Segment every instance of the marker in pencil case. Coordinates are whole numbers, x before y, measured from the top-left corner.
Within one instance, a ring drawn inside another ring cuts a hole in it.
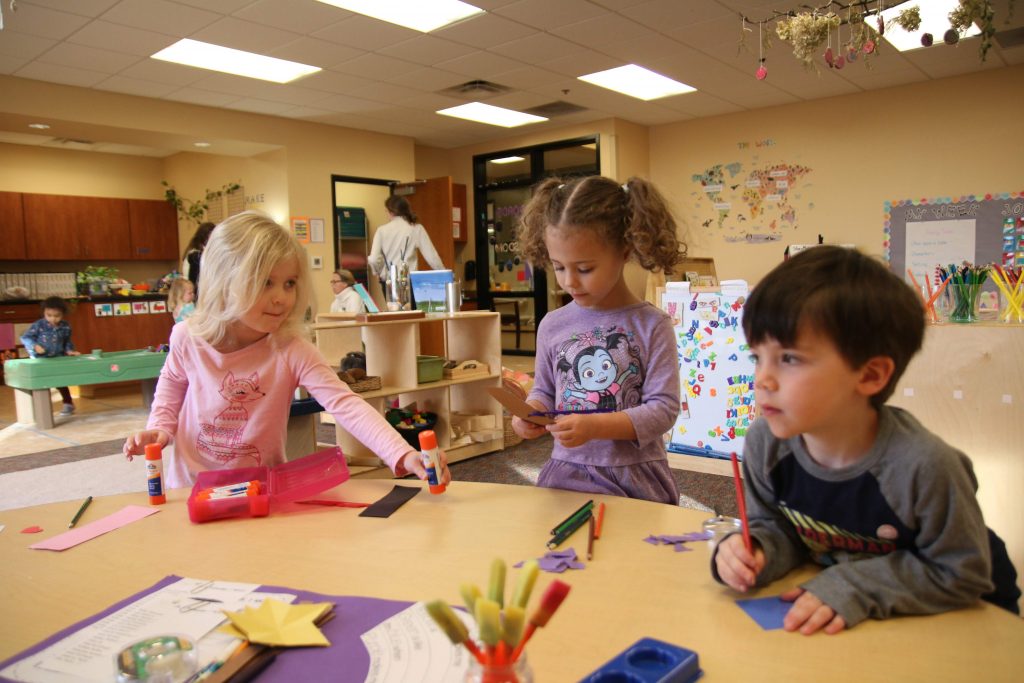
[[[597,408],[599,409],[577,410],[562,410],[540,411],[535,411],[530,413],[529,416],[533,416],[554,417],[562,415],[589,414],[604,413],[615,412],[615,409],[609,408]]]

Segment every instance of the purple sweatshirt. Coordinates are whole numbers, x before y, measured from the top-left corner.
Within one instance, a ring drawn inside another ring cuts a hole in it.
[[[663,437],[672,427],[679,410],[679,377],[676,344],[670,317],[645,301],[616,310],[590,310],[571,302],[547,315],[538,327],[535,384],[528,398],[555,410],[588,410],[606,408],[624,412],[630,417],[637,435],[637,441],[593,440],[578,448],[567,448],[555,442],[552,459],[596,466],[621,466],[667,459]]]

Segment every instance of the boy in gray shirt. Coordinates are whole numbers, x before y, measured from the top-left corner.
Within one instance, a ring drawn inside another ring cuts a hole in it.
[[[753,554],[735,534],[718,545],[712,559],[712,576],[740,592],[772,582],[810,558],[826,569],[781,597],[795,602],[785,618],[784,629],[809,634],[821,629],[832,635],[869,617],[884,618],[894,614],[929,614],[965,607],[983,597],[1016,613],[1017,607],[1016,575],[1000,540],[986,528],[975,494],[977,486],[969,458],[928,431],[906,411],[884,405],[923,338],[924,312],[913,291],[877,261],[851,249],[823,246],[803,252],[774,269],[753,291],[745,307],[743,326],[755,360],[755,399],[761,415],[746,437],[743,466]]]

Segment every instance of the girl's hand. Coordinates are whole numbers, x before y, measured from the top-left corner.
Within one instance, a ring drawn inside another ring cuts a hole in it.
[[[161,430],[143,430],[131,434],[126,440],[123,446],[123,452],[130,463],[135,455],[144,455],[145,451],[145,446],[149,444],[158,444],[163,447],[169,443],[171,436],[168,432]]]
[[[34,347],[34,351],[38,354],[44,354],[46,353],[46,349],[42,346],[38,344],[37,343]]]
[[[514,432],[521,437],[525,439],[535,439],[547,433],[545,427],[522,419],[518,417],[512,417],[512,427]]]
[[[805,635],[810,635],[823,628],[824,632],[830,635],[837,634],[846,628],[845,620],[830,607],[822,602],[819,598],[801,588],[796,588],[782,594],[780,598],[785,602],[795,602],[784,618],[784,629],[790,632],[798,630]]]
[[[427,476],[426,469],[422,462],[422,456],[420,452],[416,451],[410,451],[400,460],[399,467],[405,470],[405,472],[411,473],[421,480],[426,480]],[[438,448],[438,454],[442,472],[438,472],[439,483],[445,486],[451,482],[451,476],[447,464],[447,458],[445,453],[442,449]]]
[[[729,536],[719,544],[715,558],[715,562],[719,577],[728,585],[739,592],[745,592],[754,586],[758,575],[765,565],[765,557],[763,551],[755,542],[753,555],[747,551],[741,534],[737,533]]]
[[[556,417],[556,422],[545,427],[547,431],[551,433],[556,440],[564,446],[571,448],[583,445],[595,436],[595,425],[591,419],[597,416],[588,414],[560,415]]]

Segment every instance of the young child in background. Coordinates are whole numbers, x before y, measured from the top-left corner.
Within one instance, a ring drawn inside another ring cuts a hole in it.
[[[195,291],[193,283],[189,280],[184,278],[175,278],[172,283],[168,295],[168,307],[171,312],[175,323],[180,322],[191,316],[195,312],[194,293]]]
[[[573,302],[546,314],[537,331],[535,384],[526,401],[539,411],[574,411],[557,417],[554,424],[543,427],[514,417],[513,430],[528,440],[549,432],[555,437],[552,456],[539,474],[539,486],[632,497],[678,505],[679,492],[667,462],[663,434],[672,427],[679,410],[679,378],[676,345],[670,318],[657,308],[636,298],[622,276],[627,261],[634,260],[647,270],[671,269],[682,260],[685,249],[676,236],[677,227],[664,199],[651,183],[631,177],[625,186],[605,177],[595,176],[571,180],[549,179],[539,184],[523,213],[517,237],[523,257],[537,269],[552,264],[559,287],[571,295]]]
[[[786,630],[809,634],[821,629],[832,635],[869,617],[884,618],[894,614],[928,614],[969,606],[982,597],[1016,612],[1016,576],[1001,541],[987,530],[975,494],[977,486],[969,458],[928,431],[910,413],[884,404],[924,338],[924,317],[916,293],[879,262],[852,249],[822,245],[801,253],[778,266],[755,287],[744,308],[743,327],[755,361],[755,401],[761,415],[746,436],[743,464],[748,515],[754,553],[747,552],[741,537],[733,534],[717,545],[712,561],[713,577],[741,592],[772,582],[809,559],[827,567],[816,576],[781,597],[794,602],[784,621]]]
[[[290,405],[296,388],[301,385],[348,431],[382,458],[398,476],[412,472],[422,479],[427,476],[418,454],[374,408],[340,381],[314,346],[300,332],[310,290],[307,255],[292,234],[258,212],[244,212],[222,222],[213,233],[204,253],[203,285],[195,314],[172,329],[169,354],[160,376],[146,429],[130,435],[122,448],[127,458],[144,453],[147,443],[174,444],[173,452],[164,457],[167,488],[192,486],[199,471],[254,466],[274,466],[283,462]],[[442,465],[444,482],[451,480],[446,466]]]
[[[81,355],[74,348],[71,338],[72,331],[69,323],[64,319],[67,314],[67,304],[62,298],[53,296],[44,300],[41,305],[43,318],[33,323],[21,337],[21,341],[31,358]],[[73,414],[75,409],[69,387],[57,387],[63,402],[60,414],[65,416]]]

